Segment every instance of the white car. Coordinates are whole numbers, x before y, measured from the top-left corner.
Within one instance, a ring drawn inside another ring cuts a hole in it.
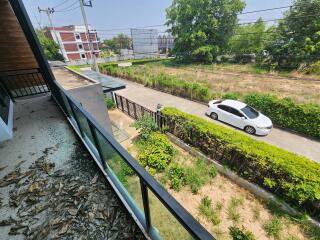
[[[269,134],[273,126],[271,120],[267,117],[246,104],[239,101],[231,100],[213,100],[208,103],[209,110],[205,113],[213,119],[218,120],[224,122],[241,129],[250,134],[265,135]]]

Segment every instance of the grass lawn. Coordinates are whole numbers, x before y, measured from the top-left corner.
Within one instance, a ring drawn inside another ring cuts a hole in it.
[[[200,64],[178,64],[170,60],[160,61],[137,65],[133,65],[131,68],[134,72],[136,76],[144,77],[147,81],[149,75],[162,74],[168,74],[177,76],[187,81],[196,83],[196,82],[205,84],[214,92],[220,93],[233,92],[243,95],[254,92],[259,93],[268,93],[276,95],[280,97],[290,97],[299,102],[303,103],[312,102],[320,104],[320,76],[316,75],[310,75],[300,74],[296,72],[282,72],[278,73],[274,72],[269,72],[252,64],[210,64],[206,65]]]

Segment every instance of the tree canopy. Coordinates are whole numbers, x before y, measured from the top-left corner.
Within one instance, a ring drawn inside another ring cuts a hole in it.
[[[320,0],[295,0],[294,5],[286,12],[283,20],[279,22],[278,26],[273,34],[269,43],[267,49],[272,57],[272,61],[277,67],[284,68],[297,68],[302,63],[310,64],[310,63],[314,62],[320,58]]]
[[[229,39],[233,34],[238,22],[237,14],[243,10],[246,4],[240,0],[173,0],[172,4],[167,10],[167,24],[170,28],[169,32],[174,36],[175,42],[173,52],[177,57],[186,60],[192,60],[210,62],[214,61],[217,55],[223,53],[227,48]]]
[[[121,33],[116,36],[115,36],[110,39],[104,40],[103,42],[105,46],[104,48],[110,50],[114,51],[114,52],[119,54],[120,53],[120,49],[131,49],[132,44],[131,42],[131,38],[128,36],[122,33]]]
[[[51,39],[47,38],[43,33],[42,31],[38,30],[37,29],[36,33],[41,46],[42,46],[44,53],[48,60],[53,61],[57,60],[59,61],[63,61],[64,59],[64,58],[61,53],[60,53],[58,44]]]
[[[240,25],[236,30],[234,35],[230,38],[229,45],[229,49],[230,53],[237,54],[261,54],[265,48],[266,42],[268,42],[270,34],[273,30],[273,26],[267,30],[266,25],[260,17],[256,22],[252,24]]]

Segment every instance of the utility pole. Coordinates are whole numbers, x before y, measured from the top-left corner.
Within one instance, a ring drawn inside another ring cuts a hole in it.
[[[85,26],[87,35],[87,38],[89,42],[89,46],[91,53],[91,55],[93,59],[93,63],[96,72],[99,72],[99,68],[97,63],[96,60],[96,56],[95,56],[93,44],[90,36],[90,32],[89,28],[85,11],[84,6],[83,0],[79,0],[81,10]],[[92,7],[92,5],[91,1],[89,1],[89,5],[84,5]]]
[[[51,15],[52,14],[54,13],[54,9],[53,8],[41,9],[38,5],[38,9],[39,13],[44,12],[47,14],[49,20],[50,26],[52,29],[54,35],[58,43],[60,51],[61,51],[61,54],[63,54],[62,47],[63,47],[62,44],[61,44],[54,27],[53,24],[52,20]]]

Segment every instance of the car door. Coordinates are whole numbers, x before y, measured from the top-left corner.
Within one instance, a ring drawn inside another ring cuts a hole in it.
[[[232,116],[230,118],[230,124],[232,124],[232,125],[241,129],[243,129],[245,125],[245,116],[240,112],[238,110],[231,107],[229,107],[229,110]]]
[[[228,106],[224,105],[218,105],[219,112],[218,113],[218,119],[221,121],[228,123],[230,123],[231,119],[231,114]]]

